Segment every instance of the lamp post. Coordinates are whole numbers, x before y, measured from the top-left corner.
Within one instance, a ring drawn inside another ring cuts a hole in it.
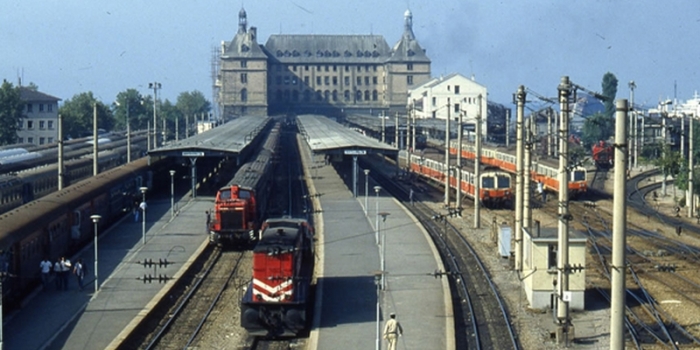
[[[99,289],[98,266],[98,223],[102,217],[99,214],[90,216],[94,224],[94,273],[95,277],[94,284],[94,290],[96,294]]]
[[[174,176],[176,172],[175,170],[170,170],[169,173],[170,173],[171,183],[171,219],[174,218]]]
[[[381,276],[381,289],[384,290],[386,289],[385,275],[386,275],[385,267],[386,243],[386,230],[381,232],[382,242],[381,241],[382,248],[380,260],[380,265],[382,275]],[[386,212],[382,212],[378,215],[382,217],[382,222],[385,222],[387,217],[391,214]]]
[[[129,100],[127,95],[126,100],[126,117],[125,122],[126,126],[127,146],[127,163],[131,163],[131,137],[129,119],[129,112],[130,114],[129,107]],[[122,105],[119,102],[119,101],[115,101],[116,105],[118,106]]]
[[[365,215],[367,215],[368,207],[367,209],[368,203],[368,174],[370,173],[370,169],[364,169],[365,179],[365,203],[364,207]]]
[[[153,145],[152,149],[156,149],[158,144],[157,139],[157,90],[161,88],[161,83],[155,82],[148,84],[149,88],[149,89],[153,89],[154,93],[153,110]]]
[[[380,325],[380,307],[381,295],[380,290],[381,284],[381,272],[379,272],[374,275],[375,285],[377,286],[376,290],[377,294],[376,311],[376,345],[375,350],[381,350]]]
[[[378,196],[381,189],[381,186],[374,186],[374,188],[376,195],[376,200],[375,202],[376,206],[376,210],[375,231],[375,240],[376,244],[379,244],[379,234],[378,230],[379,222],[379,200]]]
[[[146,209],[147,207],[146,202],[146,198],[145,196],[148,189],[147,187],[141,187],[139,188],[142,194],[142,204],[141,202],[140,207],[143,211],[142,216],[142,234],[143,244],[147,243],[146,242]]]

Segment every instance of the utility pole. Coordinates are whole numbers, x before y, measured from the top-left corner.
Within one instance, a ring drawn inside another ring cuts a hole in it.
[[[688,194],[687,198],[689,198],[688,205],[688,217],[692,218],[695,214],[695,198],[693,185],[694,169],[694,140],[693,135],[694,123],[695,115],[693,114],[690,119],[689,126],[689,161],[688,190]]]
[[[626,237],[626,209],[625,200],[627,196],[625,184],[626,180],[625,171],[627,167],[627,153],[625,139],[627,133],[626,126],[626,114],[628,110],[627,101],[623,99],[616,102],[616,117],[615,150],[614,177],[613,236],[611,276],[611,294],[610,349],[624,349],[625,343],[624,330],[626,289],[625,284],[626,265],[625,261]]]
[[[532,132],[533,118],[536,118],[536,114],[532,113],[525,124],[523,137],[524,141],[523,179],[523,229],[529,229],[532,225],[531,199],[532,195],[532,175],[531,169],[532,157]]]
[[[149,89],[153,89],[154,93],[153,108],[153,145],[152,149],[156,149],[158,147],[157,136],[157,91],[162,87],[161,83],[156,82],[148,83]]]
[[[553,114],[553,110],[549,107],[546,112],[547,116],[547,140],[548,144],[547,148],[548,152],[547,152],[549,157],[554,157],[555,154],[554,149],[554,144],[555,144],[554,140],[555,136],[554,131],[552,120]]]
[[[58,117],[58,191],[62,190],[64,186],[64,157],[63,153],[64,149],[63,134],[63,117],[59,112]]]
[[[629,143],[628,144],[628,170],[631,170],[633,164],[632,159],[635,159],[636,164],[636,156],[633,152],[634,150],[633,145],[635,141],[636,136],[636,132],[634,108],[634,90],[636,87],[635,81],[631,81],[627,84],[630,90],[630,107],[629,120],[629,128],[627,131],[629,136],[628,139]]]
[[[412,100],[411,108],[412,128],[412,134],[411,132],[412,138],[411,143],[413,152],[416,152],[416,121],[415,104],[415,100]]]
[[[451,116],[450,111],[451,111],[450,104],[450,98],[448,98],[446,107],[447,107],[446,125],[445,134],[445,182],[444,203],[446,208],[449,208],[450,202],[449,192],[450,190],[450,155],[449,151],[450,143],[450,120]]]
[[[382,127],[381,136],[381,142],[384,143],[386,142],[385,135],[385,119],[384,112],[382,112],[381,121],[381,129]]]
[[[395,114],[395,146],[399,151],[401,148],[399,142],[400,141],[399,134],[400,130],[399,119],[399,115],[397,111]]]
[[[130,113],[129,108],[130,110],[129,99],[127,95],[126,100],[126,122],[127,144],[127,163],[131,163],[131,135],[130,126],[129,115]]]
[[[463,121],[463,112],[459,112],[458,116],[457,135],[457,139],[456,176],[456,208],[457,210],[461,209],[462,205],[462,193],[461,184],[462,178],[461,174],[462,164],[462,153]],[[478,164],[478,155],[476,161],[475,165]],[[479,200],[475,200],[475,204],[476,202]],[[460,211],[457,212],[461,213]]]
[[[93,176],[97,176],[99,172],[98,165],[98,133],[97,118],[97,114],[96,101],[93,104]]]
[[[483,103],[482,101],[483,97],[480,93],[478,96],[479,110],[476,123],[475,132],[476,132],[475,139],[475,173],[474,180],[475,184],[474,215],[474,228],[476,229],[480,228],[480,166],[482,134],[481,128],[483,108],[482,107]]]
[[[509,147],[510,135],[510,127],[511,111],[512,110],[508,109],[504,112],[506,112],[505,129],[505,144],[507,148]]]
[[[563,76],[558,87],[560,107],[561,112],[560,117],[559,140],[559,197],[558,210],[559,214],[558,223],[558,247],[557,253],[558,257],[557,262],[558,284],[557,306],[558,334],[562,334],[565,338],[568,345],[570,325],[569,310],[569,303],[564,300],[564,294],[569,292],[569,274],[568,270],[569,260],[569,223],[570,215],[568,205],[568,150],[569,116],[570,111],[569,100],[571,92],[571,85],[568,76]],[[620,173],[624,174],[624,170]]]
[[[524,109],[526,97],[525,87],[521,85],[515,95],[517,107],[516,112],[516,182],[515,205],[515,271],[522,271],[522,236],[523,196],[523,131]]]

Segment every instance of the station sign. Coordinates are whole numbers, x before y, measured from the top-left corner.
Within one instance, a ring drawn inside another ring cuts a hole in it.
[[[206,154],[204,152],[190,151],[183,151],[182,154],[183,157],[202,157]]]
[[[344,150],[344,154],[347,155],[366,155],[367,153],[367,151],[365,150]]]

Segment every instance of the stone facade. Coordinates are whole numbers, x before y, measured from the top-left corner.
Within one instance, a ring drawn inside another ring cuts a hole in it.
[[[17,143],[28,143],[38,145],[48,144],[57,142],[58,130],[58,103],[61,99],[50,95],[33,90],[24,87],[20,87],[20,98],[24,104],[23,117],[17,135]]]
[[[359,112],[377,115],[382,112],[405,111],[408,89],[430,80],[430,61],[416,40],[412,30],[412,13],[406,10],[403,36],[392,49],[383,37],[378,35],[271,35],[264,46],[257,44],[257,30],[253,26],[247,31],[247,15],[242,9],[239,13],[239,30],[232,41],[223,43],[217,86],[219,90],[219,102],[225,119],[245,114],[262,115],[293,112],[330,114]]]

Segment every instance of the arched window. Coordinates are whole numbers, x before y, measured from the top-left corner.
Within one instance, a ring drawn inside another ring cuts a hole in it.
[[[357,90],[356,93],[356,101],[362,101],[362,92],[361,90]]]
[[[324,93],[324,99],[325,101],[329,101],[330,99],[330,92],[329,90],[325,90]]]
[[[316,100],[318,101],[322,101],[323,99],[321,90],[316,90]]]
[[[377,90],[373,90],[372,95],[372,99],[373,101],[377,101],[378,99],[378,94]]]
[[[349,90],[345,90],[344,93],[344,97],[345,101],[350,101],[351,97],[350,92]]]
[[[333,90],[332,95],[332,99],[333,101],[337,101],[338,99],[338,94],[337,90]]]
[[[366,102],[367,101],[371,100],[370,99],[370,94],[369,90],[365,90],[364,94]]]
[[[242,102],[246,102],[248,97],[247,94],[247,89],[243,88],[240,92],[240,98]]]

